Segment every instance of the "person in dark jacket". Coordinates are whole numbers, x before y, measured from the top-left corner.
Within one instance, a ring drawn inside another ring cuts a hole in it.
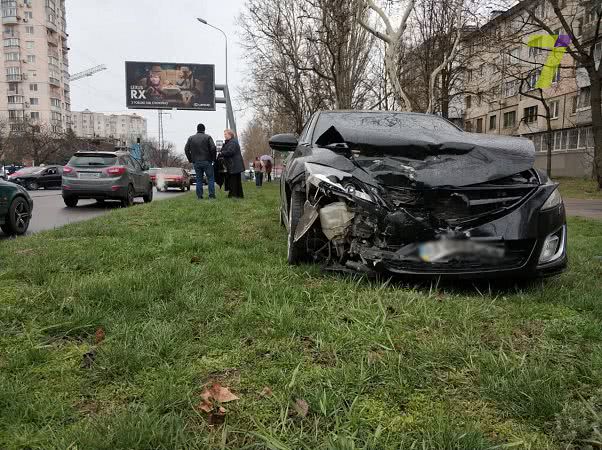
[[[185,153],[188,160],[193,164],[196,174],[196,192],[198,199],[203,199],[203,184],[204,174],[207,178],[210,199],[215,199],[215,180],[213,163],[216,159],[216,146],[211,136],[205,133],[205,125],[200,123],[197,127],[197,133],[189,138],[185,147]]]
[[[223,156],[228,172],[228,177],[229,197],[244,198],[241,176],[245,169],[243,158],[241,152],[240,146],[233,131],[228,129],[224,131],[224,136],[225,142],[221,150],[221,156]]]

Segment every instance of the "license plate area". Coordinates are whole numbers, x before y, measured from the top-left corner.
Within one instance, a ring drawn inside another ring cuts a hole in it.
[[[101,174],[97,172],[79,172],[79,177],[82,179],[96,179],[100,178]]]

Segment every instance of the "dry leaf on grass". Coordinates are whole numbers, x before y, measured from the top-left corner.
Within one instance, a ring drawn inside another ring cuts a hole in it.
[[[273,393],[272,389],[268,387],[264,387],[262,391],[260,392],[260,396],[265,397],[269,397],[273,395]]]
[[[102,327],[100,327],[96,330],[95,335],[95,344],[99,344],[103,341],[104,341],[106,333]]]
[[[201,395],[201,398],[206,401],[214,400],[216,402],[221,403],[225,403],[236,400],[240,399],[235,395],[227,388],[222,386],[218,383],[214,383],[210,388],[206,388]]]
[[[297,399],[295,403],[293,405],[294,412],[300,417],[305,418],[307,415],[309,411],[309,406],[307,402],[305,400],[301,399]]]

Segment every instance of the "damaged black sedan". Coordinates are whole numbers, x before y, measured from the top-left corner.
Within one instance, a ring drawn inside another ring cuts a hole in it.
[[[466,133],[441,117],[426,114],[373,111],[329,111],[315,113],[299,137],[288,134],[271,137],[270,145],[274,150],[290,152],[281,181],[281,221],[288,229],[288,260],[291,265],[306,262],[320,263],[330,270],[351,272],[473,277],[520,277],[547,276],[561,272],[567,266],[565,209],[556,183],[534,168],[534,145],[527,139]]]

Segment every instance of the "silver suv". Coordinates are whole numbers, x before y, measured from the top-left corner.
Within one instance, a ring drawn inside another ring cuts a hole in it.
[[[80,199],[95,199],[99,201],[110,200],[119,200],[124,207],[132,206],[135,197],[143,197],[145,203],[151,202],[153,198],[153,185],[149,176],[138,161],[132,158],[130,153],[118,151],[116,152],[77,152],[63,169],[62,186],[62,196],[67,207],[75,207]]]

